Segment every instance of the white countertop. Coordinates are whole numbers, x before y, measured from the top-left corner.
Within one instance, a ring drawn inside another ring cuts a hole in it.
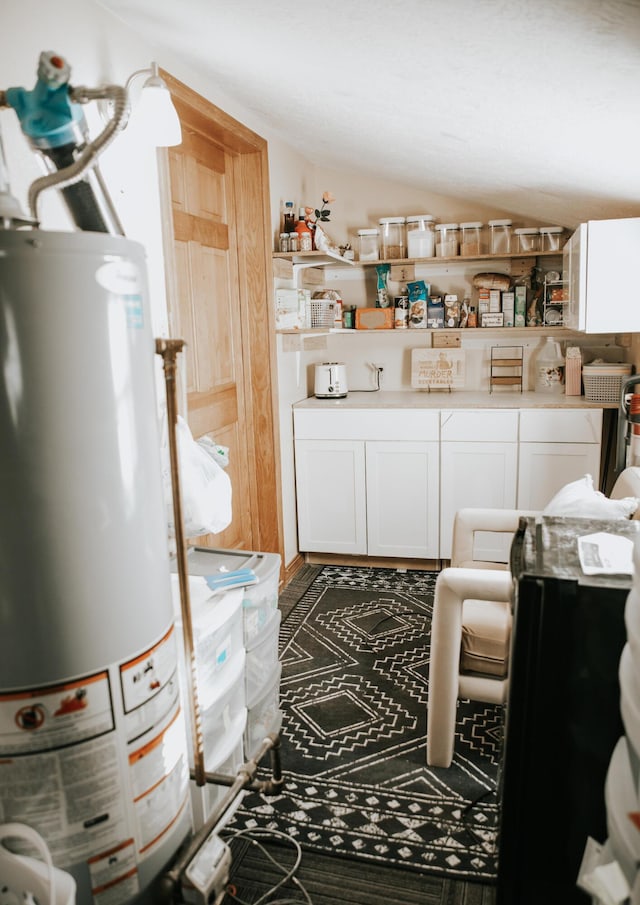
[[[369,409],[434,408],[441,409],[462,408],[466,409],[483,408],[533,408],[574,409],[578,408],[617,409],[619,404],[588,401],[584,396],[567,396],[563,394],[544,394],[532,392],[495,392],[451,391],[402,390],[394,391],[381,390],[372,392],[350,391],[346,398],[334,399],[325,399],[310,397],[294,404],[294,408],[315,410],[322,409]]]

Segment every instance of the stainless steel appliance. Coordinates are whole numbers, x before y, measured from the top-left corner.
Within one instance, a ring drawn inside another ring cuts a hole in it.
[[[315,366],[315,376],[314,393],[317,398],[343,398],[347,396],[348,388],[346,369],[346,364],[335,362],[325,362]]]

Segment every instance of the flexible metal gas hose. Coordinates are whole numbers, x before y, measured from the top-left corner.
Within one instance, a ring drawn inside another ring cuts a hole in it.
[[[94,100],[111,100],[114,104],[114,115],[105,128],[96,139],[87,145],[73,164],[63,169],[46,175],[34,181],[28,190],[28,202],[31,215],[37,220],[38,199],[42,192],[53,187],[60,189],[76,183],[82,179],[86,171],[96,163],[98,157],[113,140],[126,124],[128,104],[126,90],[119,85],[109,85],[95,89],[81,87],[70,89],[70,99],[81,104]]]

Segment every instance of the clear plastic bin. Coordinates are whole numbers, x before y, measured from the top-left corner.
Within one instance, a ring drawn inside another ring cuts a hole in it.
[[[434,216],[427,214],[421,214],[419,215],[411,215],[406,218],[407,246],[407,254],[409,258],[426,258],[433,257],[435,252]]]
[[[246,729],[247,715],[245,710],[244,721],[236,727],[234,732],[227,734],[224,749],[219,749],[219,757],[205,759],[205,771],[209,773],[216,773],[224,776],[235,777],[239,769],[245,762],[244,751],[244,733]],[[203,786],[198,786],[193,779],[190,783],[190,790],[194,824],[196,830],[200,829],[220,804],[229,791],[229,786],[215,783],[207,783]],[[216,823],[216,827],[221,829],[228,823],[240,804],[245,794],[243,789],[221,819]]]
[[[512,221],[507,219],[501,219],[499,220],[489,220],[488,224],[490,236],[489,249],[489,254],[509,254],[511,251],[512,225]]]
[[[383,259],[399,259],[405,257],[406,241],[405,217],[388,217],[379,219],[380,231],[380,237],[381,255]]]
[[[374,261],[379,259],[379,230],[375,228],[366,228],[358,231],[359,251],[359,261]]]
[[[202,706],[207,706],[215,698],[220,682],[225,682],[224,675],[241,651],[244,656],[243,623],[242,611],[243,591],[241,587],[213,595],[205,585],[204,593],[208,595],[206,600],[199,599],[197,582],[204,580],[196,576],[190,576],[191,614],[197,679]],[[177,576],[173,576],[173,596],[176,627],[179,634],[181,652],[183,648],[183,629]]]
[[[459,255],[459,224],[455,223],[449,223],[447,224],[438,224],[435,226],[436,236],[436,257],[454,257]]]
[[[282,720],[282,713],[279,707],[282,665],[279,661],[273,673],[266,681],[258,696],[254,700],[247,703],[247,723],[244,735],[245,756],[248,760],[254,755],[265,736],[274,732],[279,732]]]
[[[253,701],[264,686],[265,681],[274,671],[279,661],[279,630],[281,618],[281,611],[277,609],[258,635],[246,647],[246,664],[245,668],[246,696],[247,701]]]
[[[247,568],[253,570],[259,583],[243,587],[242,606],[243,638],[245,645],[252,640],[269,620],[278,603],[281,559],[280,554],[198,547],[190,547],[187,554],[187,565],[190,575],[205,576]]]
[[[547,227],[540,227],[539,231],[541,239],[541,251],[558,251],[562,250],[564,229],[562,226],[549,226]]]
[[[535,252],[540,251],[540,233],[538,228],[534,227],[522,227],[514,230],[514,234],[516,246],[515,252]]]
[[[465,222],[460,224],[461,233],[460,246],[460,256],[478,256],[484,254],[484,247],[482,239],[482,233],[483,223],[475,221],[473,222]]]

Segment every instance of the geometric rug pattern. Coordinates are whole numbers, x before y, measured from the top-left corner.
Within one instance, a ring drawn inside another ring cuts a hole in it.
[[[420,871],[486,882],[495,880],[498,806],[496,794],[503,733],[503,707],[463,700],[458,705],[454,762],[447,769],[426,766],[426,716],[432,609],[436,572],[325,566],[281,625],[280,658],[283,666],[280,691],[283,792],[273,797],[249,791],[229,825],[237,829],[266,828],[288,833],[304,848],[347,857],[393,864]]]

